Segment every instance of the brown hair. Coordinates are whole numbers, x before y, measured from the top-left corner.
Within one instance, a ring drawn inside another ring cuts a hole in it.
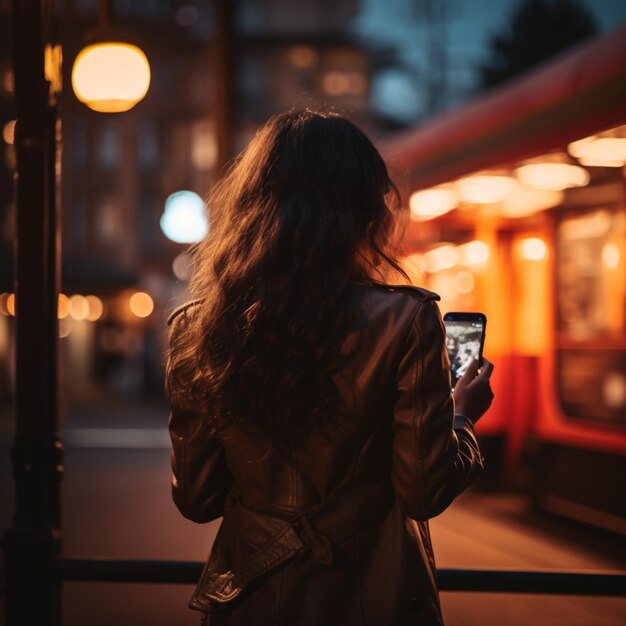
[[[376,148],[354,124],[337,114],[303,111],[276,115],[262,127],[239,160],[216,187],[209,200],[210,226],[208,237],[193,249],[194,269],[189,294],[202,302],[188,311],[185,324],[176,324],[171,337],[168,370],[170,389],[178,388],[180,397],[220,424],[233,420],[244,426],[255,425],[280,448],[290,438],[316,425],[323,427],[340,406],[330,373],[354,314],[350,301],[353,282],[366,280],[375,271],[380,277],[386,266],[405,275],[388,248],[400,206],[398,193]]]

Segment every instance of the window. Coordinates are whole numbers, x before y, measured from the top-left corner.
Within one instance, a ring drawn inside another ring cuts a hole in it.
[[[121,142],[117,123],[111,120],[108,120],[100,125],[99,131],[97,136],[96,151],[98,164],[105,170],[113,170],[118,166],[121,152]]]
[[[567,211],[557,225],[556,236],[557,359],[556,386],[563,413],[571,418],[596,421],[615,426],[626,426],[626,211],[624,205],[583,211]]]
[[[154,119],[144,119],[139,120],[138,128],[137,149],[137,159],[141,169],[153,169],[159,164],[160,158],[160,152],[158,127]]]

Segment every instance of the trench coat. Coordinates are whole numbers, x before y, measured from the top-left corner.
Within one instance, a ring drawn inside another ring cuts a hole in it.
[[[232,424],[218,430],[179,400],[186,394],[184,382],[174,382],[168,362],[165,386],[171,409],[169,427],[172,445],[172,496],[185,518],[201,523],[224,517],[189,607],[205,612],[204,624],[238,626],[270,625],[275,626],[398,626],[443,624],[428,520],[444,511],[459,493],[470,485],[484,465],[470,419],[455,414],[444,329],[434,293],[415,287],[374,284],[354,285],[358,324],[348,332],[343,349],[352,356],[332,378],[351,411],[336,417],[341,422],[333,439],[313,433],[288,462],[278,454],[267,454],[267,442]],[[168,321],[173,334],[202,303],[193,302],[176,309]]]

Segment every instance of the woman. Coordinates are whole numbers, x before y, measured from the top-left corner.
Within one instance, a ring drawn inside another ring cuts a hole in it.
[[[490,365],[470,368],[451,397],[449,366],[436,294],[412,286],[390,286],[381,281],[387,269],[403,273],[389,249],[400,213],[397,195],[380,155],[361,131],[339,115],[306,111],[281,114],[268,122],[211,196],[211,233],[196,249],[190,292],[195,299],[172,313],[166,386],[171,409],[173,499],[184,516],[201,523],[224,516],[213,549],[189,606],[206,613],[205,623],[213,625],[363,625],[442,624],[428,520],[443,511],[472,481],[483,465],[472,425],[491,405]]]

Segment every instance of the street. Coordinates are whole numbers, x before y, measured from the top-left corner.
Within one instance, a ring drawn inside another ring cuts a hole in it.
[[[70,415],[65,425],[66,459],[63,486],[63,551],[66,556],[142,559],[204,560],[209,549],[219,522],[199,526],[182,518],[169,498],[169,453],[165,428],[166,412],[158,418],[148,412],[131,416],[118,412],[110,416],[109,428],[104,430],[103,415],[91,414],[89,428],[79,427],[86,419]],[[581,570],[626,570],[626,550],[619,540],[569,525],[562,521],[528,514],[523,496],[486,494],[471,490],[459,498],[450,509],[430,523],[439,567],[477,568],[545,568]],[[442,593],[443,608],[447,626],[487,626],[505,623],[509,626],[620,626],[626,622],[626,599],[463,593]],[[192,587],[163,585],[66,583],[63,596],[63,626],[187,625],[198,624],[200,615],[185,608]],[[1,486],[3,503],[10,497],[12,489],[6,449],[9,439],[5,421],[2,436]],[[10,522],[9,507],[3,507],[0,520],[4,529]]]

